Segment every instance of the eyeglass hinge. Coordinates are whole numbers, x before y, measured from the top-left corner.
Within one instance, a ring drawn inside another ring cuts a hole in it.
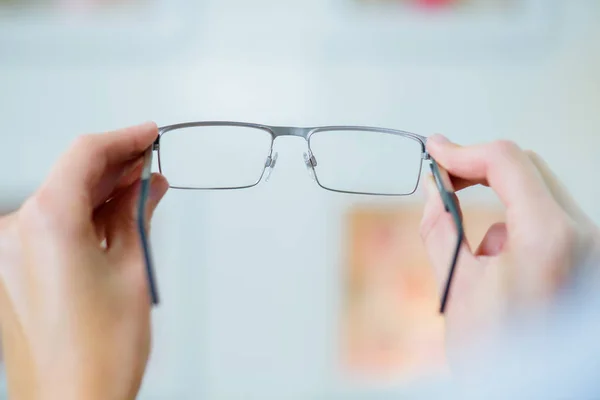
[[[428,152],[426,151],[422,153],[422,159],[426,161],[431,160],[431,158]]]
[[[154,151],[158,151],[160,146],[159,143],[159,138],[157,138],[154,142],[152,146],[152,150]]]

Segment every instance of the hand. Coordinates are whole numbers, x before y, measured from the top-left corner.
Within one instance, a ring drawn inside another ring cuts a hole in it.
[[[541,158],[533,152],[523,151],[512,142],[500,142],[464,147],[451,143],[442,136],[433,136],[427,143],[428,152],[451,175],[455,191],[479,184],[489,186],[499,197],[506,209],[505,223],[499,223],[490,227],[482,242],[475,248],[465,241],[462,247],[449,297],[446,315],[448,344],[452,348],[457,348],[504,324],[508,318],[527,311],[537,310],[552,301],[558,292],[569,280],[577,268],[599,254],[600,244],[600,231],[575,203]],[[446,282],[451,254],[456,242],[456,231],[450,215],[445,212],[434,182],[430,179],[428,186],[429,195],[421,226],[421,233],[441,288]]]
[[[150,303],[141,248],[136,227],[136,212],[143,153],[156,139],[158,132],[155,123],[148,124],[104,134],[82,136],[59,160],[40,189],[16,212],[0,220],[0,316],[10,395],[16,399],[133,399],[139,389],[147,361],[150,347]],[[152,179],[147,219],[148,223],[158,203],[168,189],[168,182],[156,173]]]

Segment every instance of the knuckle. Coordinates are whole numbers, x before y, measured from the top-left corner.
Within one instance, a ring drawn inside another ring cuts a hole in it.
[[[500,140],[492,143],[492,148],[494,152],[504,157],[508,157],[510,158],[518,156],[522,151],[520,147],[513,141],[507,140]]]
[[[536,252],[544,253],[552,259],[547,261],[551,264],[556,262],[561,263],[565,263],[572,252],[577,246],[578,236],[578,231],[574,222],[566,215],[555,215],[552,222],[545,225],[535,239],[532,239],[531,249]]]
[[[525,150],[524,152],[527,157],[536,165],[541,165],[539,164],[543,163],[543,159],[539,154],[532,150]]]
[[[74,142],[73,143],[73,147],[78,149],[85,148],[89,148],[91,144],[92,145],[95,140],[95,135],[93,134],[84,134],[86,135],[81,135],[75,138]]]
[[[526,150],[524,150],[524,152],[528,157],[533,158],[539,158],[539,156],[534,150],[528,149]]]
[[[53,226],[60,222],[56,220],[56,216],[55,201],[47,190],[43,189],[25,201],[18,213],[20,225],[28,231],[31,230],[39,230],[50,225]]]
[[[71,147],[71,151],[76,154],[84,154],[88,157],[92,157],[97,143],[98,134],[84,134],[86,135],[81,135],[76,138],[73,142]]]
[[[565,216],[559,219],[558,225],[556,230],[557,234],[556,243],[560,245],[564,249],[570,249],[577,245],[576,244],[578,237],[578,230],[575,225],[571,218]]]

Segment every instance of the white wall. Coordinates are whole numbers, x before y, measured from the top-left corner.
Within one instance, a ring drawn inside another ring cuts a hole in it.
[[[229,11],[238,10],[231,18],[242,16],[241,3],[208,1],[195,36],[191,37],[183,54],[174,53],[171,60],[120,65],[113,60],[97,63],[48,61],[29,64],[12,60],[6,51],[0,57],[0,115],[3,151],[0,160],[1,201],[12,201],[30,193],[43,178],[48,167],[78,133],[106,130],[151,119],[163,124],[192,120],[221,119],[292,125],[361,124],[392,127],[427,134],[441,131],[462,144],[508,137],[543,154],[592,218],[600,222],[595,174],[600,168],[597,150],[600,146],[600,14],[594,1],[564,2],[553,36],[544,46],[523,47],[519,53],[412,61],[406,58],[387,57],[381,49],[378,57],[324,55],[318,35],[304,38],[293,28],[318,9],[324,19],[331,10],[316,3],[278,8],[266,0],[256,4],[266,13],[251,11],[256,26],[276,21],[277,31],[244,31],[244,25],[227,25]],[[156,312],[155,351],[142,398],[194,398],[197,393],[211,394],[211,398],[302,398],[337,386],[334,349],[342,216],[348,205],[365,199],[325,193],[312,182],[302,164],[303,141],[290,139],[278,141],[279,161],[271,181],[249,191],[226,193],[169,192],[154,223],[154,240],[164,304]],[[256,39],[248,49],[235,43],[245,35]],[[471,198],[488,198],[488,193],[473,191]]]

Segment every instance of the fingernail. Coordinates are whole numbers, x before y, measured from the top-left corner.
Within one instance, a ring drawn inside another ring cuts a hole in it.
[[[142,123],[130,126],[124,129],[125,132],[129,132],[150,131],[156,131],[158,128],[156,123],[152,121],[147,121]]]
[[[450,144],[451,142],[449,139],[444,136],[440,134],[436,134],[432,136],[431,135],[428,139],[428,143],[430,141],[436,144],[443,145]]]
[[[167,191],[169,186],[165,179],[161,175],[155,174],[151,177],[149,198],[152,203],[158,203],[163,197]]]
[[[134,126],[135,127],[145,127],[156,126],[156,123],[153,121],[146,121]]]

